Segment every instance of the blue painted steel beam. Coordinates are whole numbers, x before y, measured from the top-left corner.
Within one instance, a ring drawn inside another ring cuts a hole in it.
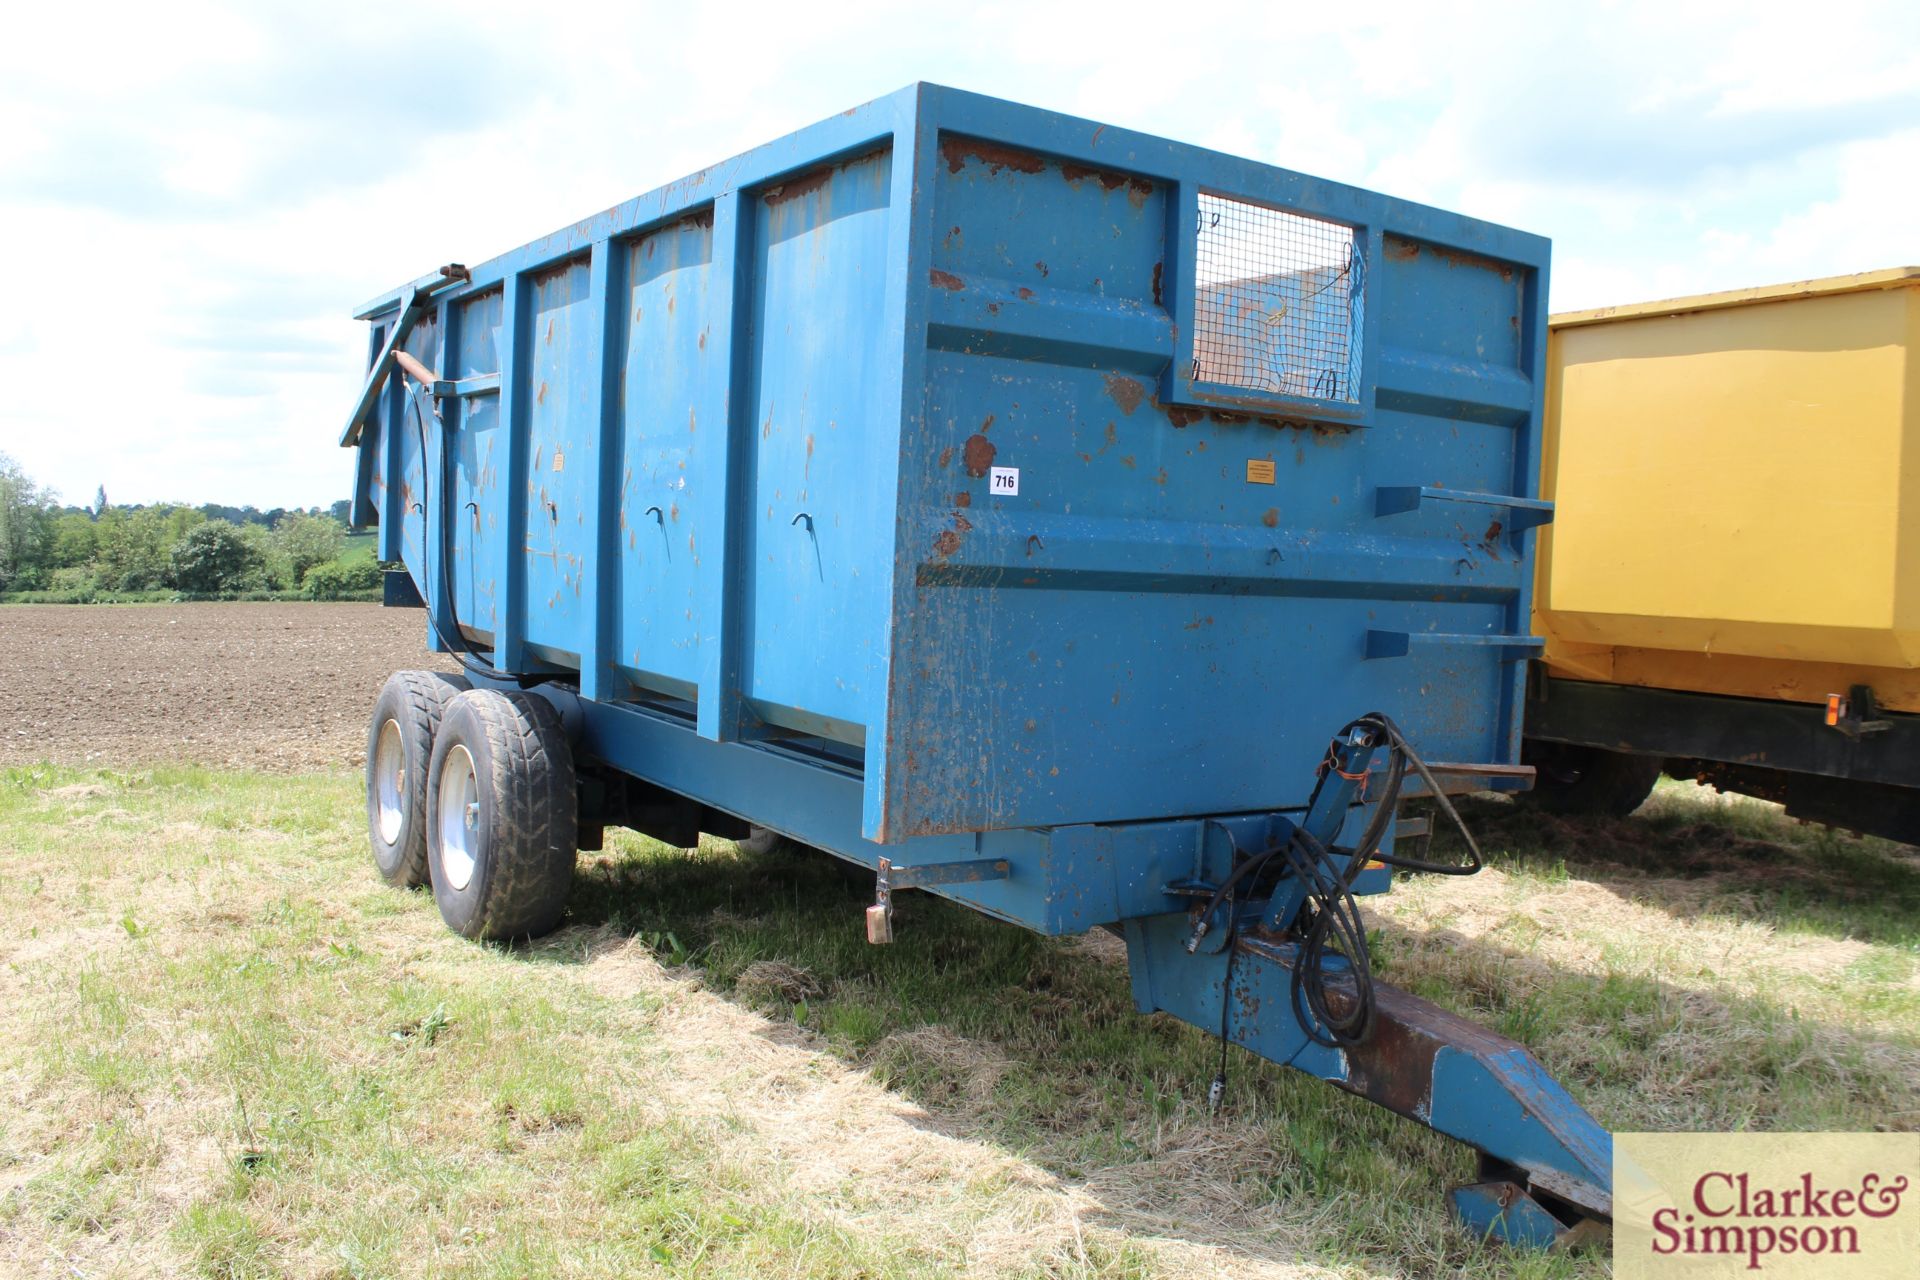
[[[1174,351],[1174,325],[1164,311],[1121,299],[1105,299],[1077,290],[1031,287],[1004,279],[959,276],[941,272],[929,297],[929,342],[936,347],[1091,368],[1115,369],[1154,376],[1167,366]]]
[[[929,582],[963,579],[976,581],[982,569],[1002,574],[1000,588],[1047,587],[1187,592],[1227,589],[1250,594],[1421,600],[1506,600],[1517,596],[1531,571],[1524,561],[1486,556],[1478,542],[1460,543],[1370,534],[1272,532],[1240,525],[1166,521],[1148,523],[1120,518],[1037,512],[1002,517],[988,511],[971,517],[973,528],[963,547],[942,562],[923,561],[922,577]],[[932,549],[946,517],[940,512],[923,524],[915,543]]]
[[[931,87],[916,83],[888,99],[893,147],[888,206],[903,215],[893,218],[888,230],[887,261],[894,267],[885,283],[883,320],[888,334],[882,356],[883,404],[909,422],[925,415],[930,297],[921,282],[929,279],[936,212],[931,194],[936,173],[938,124],[927,107]],[[903,611],[916,599],[912,565],[906,548],[897,544],[883,582],[887,610],[879,635],[887,657],[866,698],[865,716],[871,731],[865,737],[861,832],[867,840],[886,841],[894,838],[887,816],[900,801],[903,787],[899,762],[907,753],[897,749],[889,731],[895,701],[912,677],[897,656]],[[890,496],[897,512],[912,504],[914,468],[904,465],[900,450],[892,449],[875,458],[883,493]]]
[[[1182,913],[1125,922],[1136,1004],[1142,1012],[1164,1011],[1211,1032],[1221,1026],[1223,1002],[1229,1013],[1227,1038],[1258,1056],[1303,1071],[1430,1127],[1514,1167],[1522,1190],[1543,1192],[1578,1207],[1585,1217],[1611,1216],[1611,1138],[1520,1045],[1386,984],[1375,984],[1376,1024],[1372,1039],[1359,1047],[1328,1049],[1308,1038],[1293,1007],[1292,975],[1297,949],[1290,943],[1243,935],[1236,943],[1231,969],[1226,954],[1187,954],[1184,945],[1192,928],[1188,914]]]
[[[618,580],[619,494],[621,362],[614,354],[624,349],[625,324],[624,250],[603,239],[592,244],[588,284],[595,314],[586,326],[578,361],[585,374],[586,391],[578,407],[580,417],[593,427],[581,437],[593,452],[579,461],[593,468],[590,545],[592,553],[582,571],[586,632],[580,655],[580,691],[586,698],[610,700],[625,693],[625,682],[616,678],[612,649]]]
[[[1510,426],[1524,425],[1532,415],[1536,399],[1536,382],[1518,371],[1482,361],[1451,360],[1389,347],[1379,353],[1376,375],[1382,404],[1410,411]]]
[[[701,578],[696,605],[712,642],[701,647],[696,714],[699,735],[714,742],[731,741],[741,737],[744,708],[742,689],[746,564],[744,518],[751,425],[748,398],[747,352],[751,341],[749,221],[746,198],[737,190],[718,195],[712,206],[712,287],[708,353],[723,376],[708,379],[694,408],[695,417],[723,426],[725,446],[717,451],[711,482],[725,498],[720,545],[715,550],[719,571]]]
[[[403,560],[404,537],[407,434],[402,430],[405,395],[403,379],[389,375],[379,382],[378,411],[381,416],[380,460],[384,482],[381,495],[376,543],[379,559],[390,562]],[[381,358],[391,366],[393,351],[399,348],[394,335],[412,326],[405,320],[419,309],[409,304],[389,327],[387,345]]]
[[[577,752],[721,811],[732,813],[863,866],[876,867],[882,856],[904,866],[1005,859],[1012,870],[1004,881],[946,884],[931,891],[1050,936],[1076,934],[1132,916],[1156,915],[1178,907],[1183,899],[1166,888],[1183,877],[1224,869],[1225,845],[1208,850],[1209,833],[1230,833],[1243,849],[1263,844],[1287,819],[1271,814],[1119,824],[1092,824],[921,837],[881,846],[861,834],[863,775],[857,766],[779,741],[716,742],[702,736],[691,717],[639,704],[604,704],[581,700],[562,687],[541,684],[535,691],[555,701],[568,723],[581,726]],[[1345,835],[1357,833],[1364,812],[1356,808],[1345,817]]]

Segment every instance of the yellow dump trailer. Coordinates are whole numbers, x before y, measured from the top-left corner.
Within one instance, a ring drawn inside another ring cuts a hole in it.
[[[1575,808],[1629,809],[1650,787],[1659,767],[1779,799],[1807,817],[1920,842],[1920,835],[1920,693],[1920,267],[1557,315],[1551,321],[1541,491],[1556,507],[1539,549],[1535,625],[1547,645],[1532,690],[1528,731],[1545,801]]]

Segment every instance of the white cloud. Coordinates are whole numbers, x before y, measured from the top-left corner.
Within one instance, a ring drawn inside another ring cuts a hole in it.
[[[1202,7],[1017,3],[894,8],[867,0],[826,10],[585,2],[565,15],[476,1],[271,7],[197,0],[161,7],[42,6],[11,17],[0,59],[0,266],[8,283],[0,319],[0,448],[79,502],[102,480],[116,498],[308,504],[344,495],[349,460],[332,445],[357,384],[365,336],[347,317],[357,302],[447,260],[479,260],[740,150],[917,79],[937,80],[1203,144],[1541,232],[1555,238],[1554,305],[1581,306],[1920,260],[1912,218],[1920,140],[1920,10],[1905,4],[1398,5],[1305,9],[1257,0],[1216,0]]]
[[[1920,235],[1915,210],[1920,208],[1920,129],[1911,129],[1888,137],[1846,144],[1839,150],[1837,183],[1833,196],[1789,212],[1765,230],[1743,232],[1709,231],[1702,238],[1716,267],[1755,274],[1767,279],[1823,275],[1875,267],[1920,265]]]

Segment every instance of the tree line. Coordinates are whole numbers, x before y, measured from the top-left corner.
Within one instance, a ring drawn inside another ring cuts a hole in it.
[[[345,559],[349,503],[341,500],[328,509],[174,504],[111,506],[102,488],[91,508],[60,504],[55,493],[35,483],[10,457],[0,453],[0,593],[41,592],[53,598],[78,600],[167,590],[194,597],[303,594],[326,600],[377,591],[380,569],[370,558]]]

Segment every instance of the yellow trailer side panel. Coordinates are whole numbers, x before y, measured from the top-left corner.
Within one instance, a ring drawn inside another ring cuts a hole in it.
[[[1725,694],[1817,701],[1854,683],[1871,684],[1885,705],[1920,711],[1920,371],[1912,355],[1920,325],[1920,269],[1908,269],[1554,317],[1550,341],[1542,493],[1556,501],[1556,518],[1541,538],[1536,618],[1550,668],[1562,675]]]

